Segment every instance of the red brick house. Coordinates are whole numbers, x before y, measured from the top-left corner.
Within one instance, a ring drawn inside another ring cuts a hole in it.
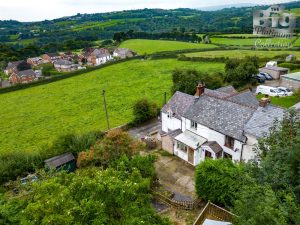
[[[16,72],[16,73],[18,72],[18,68],[17,68],[20,64],[26,62],[23,60],[19,60],[21,61],[9,62],[8,64],[4,71],[6,75],[12,74],[12,73]]]
[[[43,60],[48,62],[51,63],[52,63],[57,60],[63,58],[57,53],[45,53],[47,54],[43,54],[42,57]]]
[[[35,73],[32,69],[28,69],[28,70],[21,71],[16,73],[12,73],[12,74],[9,78],[10,83],[13,84],[29,83],[35,81],[37,77]]]

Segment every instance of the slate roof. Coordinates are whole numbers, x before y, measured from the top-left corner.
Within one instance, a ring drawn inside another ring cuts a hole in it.
[[[57,53],[47,53],[45,54],[52,58],[53,57],[57,57],[61,56]]]
[[[230,94],[232,94],[237,93],[237,92],[233,86],[229,85],[229,86],[222,87],[215,90],[216,91],[225,93]]]
[[[195,102],[195,97],[191,95],[190,95],[177,91],[163,108],[162,107],[162,112],[164,113],[168,113],[169,108],[173,113],[173,116],[178,119],[182,119],[181,118],[189,107]]]
[[[218,90],[213,90],[206,88],[205,89],[204,93],[210,96],[212,96],[225,99],[226,98],[230,97],[231,95],[231,94],[223,92],[217,91]]]
[[[35,76],[36,76],[35,72],[31,69],[27,69],[29,70],[24,70],[17,73],[17,76],[20,77]]]
[[[250,90],[246,90],[248,91],[241,92],[234,95],[228,98],[228,100],[230,100],[236,103],[237,103],[248,106],[257,108],[259,106],[259,102],[254,95]]]
[[[247,133],[259,138],[264,136],[264,134],[268,133],[269,129],[273,124],[274,120],[277,119],[281,120],[283,117],[284,113],[284,109],[272,105],[268,105],[265,107],[259,107],[255,112],[252,117],[247,123],[245,126],[245,133]]]
[[[180,134],[182,133],[181,129],[175,129],[177,130],[170,131],[166,134],[168,135],[173,138],[174,138]]]
[[[64,60],[60,59],[62,60],[58,60],[54,62],[54,64],[62,66],[63,65],[70,65],[68,66],[73,65],[71,64],[73,63],[68,60]]]
[[[15,68],[20,64],[26,61],[22,60],[21,60],[19,61],[9,62],[7,68],[6,66],[7,71],[9,69],[14,69]]]
[[[73,160],[75,160],[75,158],[72,153],[67,153],[57,156],[54,157],[46,160],[44,161],[46,165],[50,168],[54,169],[59,167]]]
[[[207,146],[216,153],[223,151],[222,147],[215,141],[209,141],[205,144],[203,145]]]
[[[191,106],[184,114],[184,117],[224,134],[244,142],[245,138],[243,132],[244,127],[255,111],[256,109],[229,101],[221,99],[216,97],[212,97],[204,94],[199,97],[196,103]]]

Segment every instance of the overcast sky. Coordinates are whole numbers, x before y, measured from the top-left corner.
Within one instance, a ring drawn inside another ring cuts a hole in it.
[[[162,8],[166,9],[179,8],[197,8],[220,5],[245,3],[270,4],[281,2],[290,2],[286,0],[279,1],[275,0],[229,0],[225,2],[224,0],[182,0],[136,0],[132,1],[128,0],[0,0],[0,20],[5,20],[12,19],[22,21],[37,21],[47,19],[52,19],[61,17],[74,15],[78,13],[92,13],[116,11],[132,9],[153,8]]]

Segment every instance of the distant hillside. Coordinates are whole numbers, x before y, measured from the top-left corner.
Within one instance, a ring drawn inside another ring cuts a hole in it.
[[[72,16],[38,22],[27,22],[23,23],[16,21],[0,21],[0,43],[8,44],[16,48],[32,45],[39,47],[44,46],[51,51],[51,46],[57,43],[70,42],[66,44],[75,47],[73,43],[84,42],[89,42],[97,40],[111,39],[116,32],[124,32],[131,30],[151,33],[156,32],[169,32],[176,29],[187,32],[200,33],[252,33],[252,17],[253,7],[235,8],[227,8],[216,11],[204,11],[193,9],[175,9],[171,10],[155,9],[147,9],[91,14],[79,14]],[[300,8],[300,1],[289,3],[284,4],[286,8],[298,13]],[[298,17],[297,28],[300,29],[300,21]]]
[[[227,8],[236,8],[249,7],[253,7],[256,5],[252,3],[242,3],[240,4],[235,4],[219,5],[206,7],[202,7],[198,8],[199,10],[206,11],[214,11],[221,10]]]

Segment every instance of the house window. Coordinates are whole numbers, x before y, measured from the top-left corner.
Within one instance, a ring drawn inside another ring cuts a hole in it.
[[[197,123],[193,121],[191,121],[191,128],[197,130]]]
[[[227,136],[225,136],[225,146],[231,149],[235,148],[234,147],[234,138]]]
[[[177,142],[177,149],[179,149],[184,152],[187,152],[187,146],[184,144],[178,141]]]
[[[232,155],[225,152],[224,153],[224,158],[227,159],[232,159]]]
[[[208,151],[205,151],[205,158],[213,158],[212,155],[212,153]]]
[[[168,118],[172,118],[172,112],[169,111],[168,114]]]

